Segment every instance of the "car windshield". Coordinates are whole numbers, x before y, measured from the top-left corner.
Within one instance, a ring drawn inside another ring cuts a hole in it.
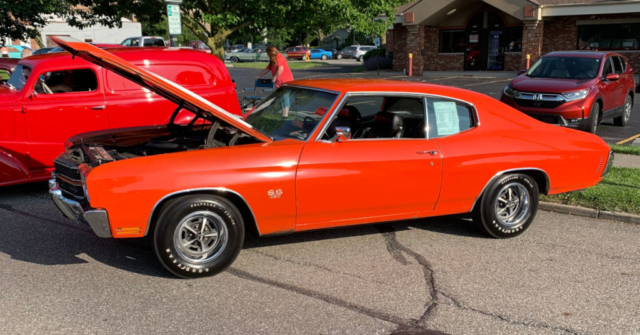
[[[31,72],[31,68],[25,67],[22,65],[18,65],[7,82],[7,84],[13,87],[19,91],[23,88]]]
[[[338,94],[300,88],[290,87],[281,87],[272,94],[249,115],[244,121],[252,125],[255,129],[276,140],[280,140],[288,138],[299,140],[306,140],[316,127],[325,114],[334,103],[338,96]]]
[[[526,75],[533,78],[548,78],[571,79],[590,79],[595,78],[598,74],[600,66],[600,59],[596,58],[570,57],[543,57],[536,62],[527,73]]]

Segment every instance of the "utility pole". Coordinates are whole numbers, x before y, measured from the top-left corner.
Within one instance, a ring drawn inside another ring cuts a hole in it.
[[[182,4],[183,0],[165,0],[167,7],[167,14],[168,24],[170,39],[171,46],[176,47],[178,46],[177,40],[178,36],[182,34],[181,27],[180,5]]]

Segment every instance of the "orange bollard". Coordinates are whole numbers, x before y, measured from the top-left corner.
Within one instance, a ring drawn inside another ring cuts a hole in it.
[[[409,53],[409,76],[412,76],[412,53]]]
[[[526,56],[527,62],[526,69],[528,70],[530,67],[530,54],[527,54]]]

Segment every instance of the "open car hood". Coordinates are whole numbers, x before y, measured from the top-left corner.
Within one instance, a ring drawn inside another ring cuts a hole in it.
[[[272,142],[271,138],[254,129],[251,125],[243,121],[240,117],[229,113],[218,106],[179,85],[130,63],[118,57],[107,51],[69,37],[59,36],[52,36],[51,39],[62,48],[74,55],[107,69],[128,79],[141,86],[146,88],[171,101],[183,108],[195,113],[201,112],[209,114],[220,120],[263,142]]]

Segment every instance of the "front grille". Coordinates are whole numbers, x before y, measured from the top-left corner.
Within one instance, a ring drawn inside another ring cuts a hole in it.
[[[70,162],[69,165],[65,164],[60,161],[56,160],[55,162],[54,160],[54,165],[56,173],[64,176],[70,179],[80,181],[80,175],[77,166],[70,166]]]
[[[58,158],[54,161],[56,180],[59,188],[64,194],[72,199],[83,201],[85,197],[81,182],[80,173],[78,169],[78,165],[66,160]]]
[[[526,107],[545,108],[555,108],[559,106],[565,102],[563,101],[543,101],[531,100],[515,99],[516,104],[518,104],[518,106]]]

